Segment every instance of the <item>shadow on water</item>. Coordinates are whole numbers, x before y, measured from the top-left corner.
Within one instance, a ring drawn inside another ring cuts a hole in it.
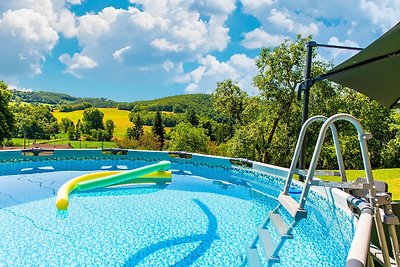
[[[206,233],[202,234],[197,234],[180,237],[173,238],[162,241],[148,246],[143,248],[133,255],[129,257],[123,266],[134,266],[147,257],[155,252],[166,248],[184,244],[188,243],[192,243],[201,241],[201,243],[192,251],[181,260],[170,266],[181,267],[188,266],[192,264],[208,250],[211,246],[214,240],[218,239],[217,232],[218,225],[216,217],[212,213],[206,205],[197,199],[192,199],[200,208],[204,212],[207,217],[208,221],[208,227]]]

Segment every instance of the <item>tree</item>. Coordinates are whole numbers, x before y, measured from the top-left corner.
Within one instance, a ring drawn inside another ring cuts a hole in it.
[[[247,96],[245,92],[241,90],[237,83],[232,81],[233,80],[229,79],[222,82],[217,82],[217,85],[216,89],[212,95],[212,99],[215,110],[228,117],[234,120],[234,122],[241,124],[242,122],[241,116],[245,107],[245,103]]]
[[[160,150],[162,147],[161,143],[159,138],[151,133],[145,133],[141,136],[140,143],[140,149],[149,150]]]
[[[190,123],[185,122],[179,124],[175,127],[173,131],[170,135],[171,139],[169,143],[169,150],[181,151],[194,152],[200,152],[207,153],[207,144],[209,140],[207,136],[204,131],[204,129],[200,128],[193,127]]]
[[[3,146],[3,143],[5,139],[9,139],[13,136],[12,135],[15,125],[15,121],[14,116],[9,105],[12,95],[8,88],[7,84],[6,84],[2,81],[0,81],[0,146]]]
[[[295,103],[296,91],[296,86],[297,82],[302,80],[304,71],[305,45],[311,38],[303,38],[299,35],[293,43],[287,40],[279,46],[273,49],[267,48],[262,49],[260,57],[256,62],[259,72],[254,78],[254,85],[259,89],[261,98],[265,107],[264,116],[263,121],[268,121],[267,133],[262,149],[263,153],[261,161],[271,163],[271,149],[276,131],[278,130],[279,123],[283,120],[291,118],[292,107]]]
[[[144,132],[144,128],[143,130],[144,123],[139,113],[136,113],[132,116],[130,116],[130,119],[133,124],[134,124],[133,127],[128,128],[127,131],[127,136],[129,139],[133,139],[139,141]]]
[[[186,120],[193,126],[197,127],[199,124],[199,119],[196,114],[196,112],[194,108],[191,108],[187,110],[186,115]]]
[[[73,121],[68,118],[62,118],[61,120],[60,127],[63,133],[66,133],[72,125],[73,127],[74,125]]]
[[[57,130],[54,124],[58,121],[56,119],[52,114],[52,109],[47,105],[38,105],[23,104],[12,106],[12,110],[15,116],[16,120],[16,126],[13,134],[17,137],[22,137],[44,139],[49,139]]]
[[[164,126],[162,121],[161,112],[159,111],[157,111],[155,116],[154,123],[152,130],[153,134],[157,137],[161,145],[160,149],[161,147],[161,150],[163,146],[165,141],[165,131]]]
[[[114,128],[116,127],[113,120],[107,120],[105,123],[104,129],[105,131],[105,141],[109,141],[113,138]]]
[[[104,129],[103,118],[104,118],[104,114],[99,109],[95,108],[88,108],[84,110],[83,115],[83,120],[82,120],[84,127],[84,131],[86,134],[90,134],[91,130],[95,130]]]

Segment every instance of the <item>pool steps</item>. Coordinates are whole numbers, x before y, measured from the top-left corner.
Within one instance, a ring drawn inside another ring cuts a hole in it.
[[[289,195],[282,192],[278,197],[278,199],[279,201],[286,210],[295,220],[299,220],[307,217],[307,211],[303,208],[301,208],[298,202]]]
[[[311,186],[322,186],[334,188],[353,189],[368,189],[369,192],[367,197],[374,208],[374,215],[382,250],[385,266],[390,266],[390,260],[382,220],[380,213],[380,204],[379,197],[376,193],[376,189],[372,173],[366,140],[371,138],[371,134],[364,132],[361,123],[351,115],[345,114],[338,114],[327,118],[323,116],[315,116],[307,120],[303,125],[300,132],[284,188],[278,197],[279,203],[275,209],[270,214],[262,226],[257,229],[257,234],[247,251],[246,259],[248,266],[261,266],[257,248],[257,244],[259,243],[265,257],[269,266],[280,261],[278,255],[281,248],[287,239],[293,238],[292,231],[300,220],[307,217],[307,213],[305,205],[309,191]],[[366,184],[347,182],[337,131],[334,123],[340,120],[350,122],[356,128],[366,175]],[[311,123],[322,120],[323,124],[319,133],[318,138],[309,168],[306,173],[304,185],[299,201],[297,201],[290,196],[289,191],[292,181],[293,175],[300,172],[296,168],[307,128]],[[314,178],[318,161],[326,134],[330,127],[332,134],[339,168],[342,180],[342,183],[328,183],[319,181]],[[392,238],[392,243],[393,253],[398,267],[400,267],[400,252],[396,235],[395,236],[394,225],[389,225],[389,232]],[[285,209],[291,216],[294,221],[288,227],[278,212],[281,207]],[[268,223],[272,221],[272,226],[279,236],[277,244],[275,245],[267,228]],[[349,253],[349,257],[346,266],[355,266],[352,257],[354,256]]]

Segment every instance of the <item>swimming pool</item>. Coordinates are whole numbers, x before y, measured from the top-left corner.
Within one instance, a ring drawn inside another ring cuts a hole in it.
[[[7,156],[1,153],[0,196],[0,265],[13,266],[82,266],[241,266],[246,250],[255,236],[257,227],[261,225],[278,202],[276,198],[284,185],[284,180],[258,170],[232,164],[229,159],[196,155],[191,158],[171,157],[166,153],[129,151],[128,155],[105,155],[98,151],[56,151],[54,155],[33,157],[20,156],[20,152],[13,152]],[[308,218],[301,221],[294,231],[294,238],[287,241],[280,252],[281,262],[275,266],[344,266],[354,232],[352,218],[330,201],[312,191],[307,204]],[[169,158],[172,162],[172,183],[167,185],[136,185],[71,193],[69,211],[57,211],[55,204],[55,193],[64,182],[80,175],[103,169],[131,169]],[[279,176],[280,168],[269,171]],[[290,215],[283,213],[283,219],[288,220]]]

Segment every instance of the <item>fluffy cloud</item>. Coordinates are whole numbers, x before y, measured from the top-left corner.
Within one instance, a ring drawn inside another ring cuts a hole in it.
[[[64,10],[59,14],[59,18],[58,20],[55,24],[54,26],[55,28],[58,32],[62,32],[65,37],[70,38],[74,37],[77,33],[76,19],[75,15],[68,10]]]
[[[83,77],[78,73],[83,69],[91,69],[96,67],[97,66],[97,62],[90,58],[91,57],[81,55],[77,53],[75,53],[72,57],[67,54],[64,54],[59,57],[59,60],[66,65],[67,65],[67,70],[66,68],[65,73],[69,73],[73,75],[78,78],[79,78]]]
[[[361,10],[365,11],[372,19],[373,23],[381,27],[382,31],[386,31],[398,22],[400,17],[400,0],[395,0],[393,1],[391,0],[373,1],[367,0],[361,0],[360,3]]]
[[[259,28],[256,29],[250,32],[244,34],[244,40],[241,42],[243,46],[249,49],[258,49],[264,47],[275,47],[282,43],[285,39],[289,38],[282,35],[272,35]]]
[[[164,70],[173,71],[181,71],[177,68],[183,65],[182,62],[193,61],[205,54],[215,51],[223,51],[228,45],[230,38],[228,34],[229,30],[225,24],[228,13],[235,9],[235,1],[228,0],[216,3],[212,1],[191,1],[165,0],[157,2],[143,0],[134,2],[140,4],[142,8],[130,7],[126,9],[119,9],[112,7],[107,7],[97,13],[88,13],[75,19],[75,28],[71,18],[71,36],[76,31],[76,37],[82,49],[78,54],[83,57],[87,57],[93,60],[97,65],[96,72],[106,76],[115,73],[115,68],[123,67],[119,73],[129,75],[125,68],[132,68],[138,71],[143,71],[147,72]],[[199,9],[203,10],[209,16],[205,20],[199,10]],[[68,64],[66,72],[76,75],[77,71],[71,71]],[[165,62],[167,58],[171,63],[166,65],[159,62]],[[116,62],[123,63],[116,66]]]
[[[337,49],[331,49],[329,50],[330,54],[330,58],[335,62],[333,63],[339,63],[357,53],[358,52],[353,50]],[[333,45],[345,46],[354,47],[359,47],[359,45],[357,42],[350,40],[347,39],[343,41],[340,41],[338,37],[334,36],[328,40],[328,44]]]
[[[0,47],[2,62],[0,66],[0,73],[7,74],[14,74],[29,73],[37,74],[41,72],[40,64],[44,61],[45,55],[50,52],[58,41],[58,34],[50,25],[47,19],[41,14],[31,9],[20,9],[15,11],[9,10],[4,13],[0,23],[0,36],[2,36],[2,40],[0,43]]]
[[[318,35],[318,26],[314,23],[313,22],[308,25],[304,25],[293,20],[291,17],[290,13],[285,10],[284,11],[280,11],[276,9],[272,9],[270,15],[268,19],[272,24],[279,28],[281,28],[293,33],[297,34],[298,33],[302,34],[304,36],[312,35],[314,36]]]
[[[255,59],[250,58],[243,54],[235,54],[227,62],[221,62],[215,57],[211,55],[208,55],[199,59],[200,66],[189,73],[176,78],[176,82],[187,83],[185,90],[188,93],[197,93],[201,92],[210,93],[215,89],[217,82],[227,79],[231,79],[237,81],[240,87],[251,95],[257,94],[257,90],[251,85],[252,77],[257,73],[257,69],[255,65]]]

